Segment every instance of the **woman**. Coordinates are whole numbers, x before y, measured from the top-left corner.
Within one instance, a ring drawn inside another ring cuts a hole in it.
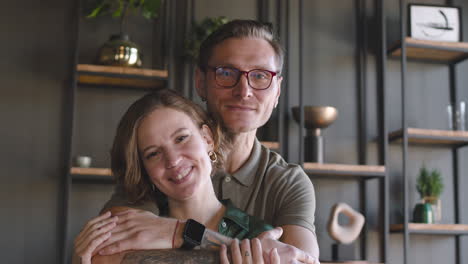
[[[165,89],[148,94],[132,104],[121,120],[118,127],[111,153],[111,168],[113,174],[122,185],[130,199],[136,204],[151,199],[157,202],[161,215],[182,220],[193,219],[203,224],[209,229],[226,236],[239,239],[252,238],[273,227],[242,212],[227,201],[220,202],[216,197],[211,180],[211,176],[215,169],[221,167],[225,151],[227,147],[220,129],[199,106],[170,90]],[[100,249],[110,237],[114,228],[119,223],[124,223],[126,211],[115,216],[106,213],[90,221],[75,240],[75,254],[81,258],[81,263],[90,263],[91,256]],[[262,259],[261,245],[257,239],[251,245],[243,243],[241,248],[237,245],[230,247],[234,262],[241,262],[238,256]],[[161,248],[174,248],[179,242],[173,239],[172,245],[164,241],[157,245],[147,246],[152,249]],[[226,247],[221,247],[221,260],[227,262]],[[244,227],[238,220],[247,217],[249,225]],[[180,231],[178,221],[173,230],[167,231],[175,234]],[[279,259],[275,250],[271,255],[273,260]],[[243,251],[251,247],[252,256]]]

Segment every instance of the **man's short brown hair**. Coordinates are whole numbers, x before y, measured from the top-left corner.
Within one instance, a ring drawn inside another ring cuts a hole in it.
[[[211,58],[214,47],[225,40],[231,38],[257,38],[266,40],[271,45],[275,52],[278,69],[281,73],[284,59],[284,52],[270,23],[264,23],[253,20],[234,20],[226,24],[222,25],[219,29],[215,31],[204,40],[201,45],[198,60],[198,66],[201,70],[206,71],[206,67],[210,58]]]

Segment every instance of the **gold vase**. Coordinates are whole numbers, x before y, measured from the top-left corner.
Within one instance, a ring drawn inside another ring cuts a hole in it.
[[[112,66],[135,67],[141,67],[142,63],[142,55],[139,48],[135,43],[131,42],[129,36],[125,34],[120,34],[118,35],[112,35],[109,40],[100,48],[98,55],[97,63],[99,64]]]

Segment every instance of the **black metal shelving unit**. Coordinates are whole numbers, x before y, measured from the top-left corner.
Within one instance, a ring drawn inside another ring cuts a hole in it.
[[[61,247],[57,252],[60,263],[69,263],[71,255],[69,242],[70,238],[69,230],[70,228],[70,209],[69,205],[73,186],[77,184],[112,184],[114,181],[108,168],[83,168],[73,167],[72,158],[74,154],[73,144],[76,139],[76,135],[74,135],[76,112],[80,107],[77,102],[77,94],[81,88],[90,87],[98,89],[128,89],[141,91],[143,96],[143,94],[152,90],[168,86],[169,80],[168,72],[163,70],[116,67],[87,64],[79,64],[80,37],[79,34],[81,11],[81,0],[76,0],[75,37],[73,45],[74,45],[73,64],[71,68],[70,88],[67,92],[66,101],[67,109],[66,113],[65,128],[66,137],[64,145],[64,164],[61,194],[61,210],[60,235]]]
[[[363,0],[357,0],[355,5],[357,21],[357,44],[356,65],[358,72],[357,84],[359,103],[359,136],[358,141],[359,165],[331,164],[321,164],[304,162],[304,137],[303,133],[304,121],[304,112],[300,110],[299,121],[299,162],[303,167],[305,171],[311,178],[348,179],[359,181],[359,190],[360,210],[365,216],[369,215],[367,207],[367,180],[378,180],[379,192],[378,232],[380,237],[380,263],[387,263],[389,237],[388,180],[386,168],[388,143],[387,120],[386,114],[387,110],[385,82],[386,59],[387,57],[385,15],[383,0],[375,0],[374,10],[378,27],[381,31],[378,40],[378,51],[376,55],[377,81],[376,79],[378,98],[378,149],[378,165],[372,166],[366,165],[367,159],[367,146],[369,142],[367,131],[367,111],[366,107],[367,97],[367,30],[368,26],[367,21],[366,5],[367,1]],[[299,109],[304,109],[302,80],[303,74],[303,20],[304,16],[303,0],[299,0],[299,44],[298,48],[299,56]],[[365,224],[360,239],[360,263],[368,263],[367,242],[368,228]],[[355,260],[349,260],[351,264]]]
[[[468,43],[452,43],[417,40],[407,37],[406,31],[407,23],[407,1],[399,0],[400,12],[400,41],[394,45],[388,52],[390,56],[399,57],[401,61],[401,100],[402,104],[401,123],[401,129],[389,134],[390,141],[401,141],[402,153],[403,205],[403,223],[391,226],[392,232],[403,233],[403,244],[404,250],[403,254],[404,264],[409,263],[408,256],[410,249],[409,235],[448,235],[455,236],[455,247],[456,263],[465,263],[462,257],[462,252],[460,236],[468,234],[468,225],[462,225],[460,216],[461,204],[460,176],[458,171],[459,161],[458,148],[468,145],[468,132],[460,131],[450,131],[409,128],[406,111],[408,100],[406,83],[407,65],[407,60],[448,65],[449,69],[450,103],[456,103],[460,100],[457,95],[456,78],[456,65],[468,58]],[[429,147],[446,147],[452,150],[453,159],[454,199],[455,217],[453,225],[431,224],[420,224],[410,223],[408,198],[409,194],[408,185],[408,147],[414,144],[423,145]],[[446,5],[452,5],[452,1],[448,1]]]

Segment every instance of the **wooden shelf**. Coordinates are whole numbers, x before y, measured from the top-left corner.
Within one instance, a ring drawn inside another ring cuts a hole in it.
[[[148,89],[153,88],[160,88],[165,86],[168,76],[168,72],[164,70],[143,69],[139,68],[121,67],[96,65],[84,64],[79,64],[77,67],[79,83],[86,84],[127,87],[146,88]]]
[[[407,128],[408,142],[415,144],[438,145],[451,146],[456,147],[460,147],[468,144],[468,131],[435,130],[414,128]],[[403,135],[403,130],[398,130],[390,133],[389,138],[390,141],[401,140]]]
[[[279,142],[267,141],[261,141],[260,143],[266,147],[273,150],[278,150],[279,148]]]
[[[82,175],[101,176],[112,176],[111,171],[111,169],[107,168],[88,168],[76,167],[72,167],[70,171],[71,174],[76,175]]]
[[[434,224],[412,223],[408,223],[408,232],[415,234],[424,234],[445,235],[468,235],[468,225],[460,224]],[[395,232],[403,232],[403,224],[399,224],[390,226],[390,231]]]
[[[408,232],[412,234],[440,235],[468,235],[468,225],[456,224],[428,224],[412,223],[408,223]],[[390,225],[390,232],[403,232],[403,224],[396,225]]]
[[[340,164],[328,164],[312,163],[306,162],[303,167],[306,173],[311,176],[322,177],[330,177],[328,176],[337,177],[354,177],[370,179],[370,178],[383,177],[385,176],[385,166],[354,165]]]
[[[322,264],[384,264],[382,263],[373,262],[363,261],[350,261],[334,262],[325,262],[321,261]]]
[[[106,182],[104,183],[114,182],[114,178],[112,177],[111,170],[108,168],[89,168],[73,167],[70,169],[70,173],[72,177],[72,180],[76,182]]]
[[[405,40],[407,48],[407,58],[415,60],[435,62],[442,63],[457,63],[462,61],[468,58],[468,43],[464,42],[444,42],[423,40],[419,40],[407,37]],[[389,55],[394,57],[401,56],[401,41],[393,45],[389,52]]]

